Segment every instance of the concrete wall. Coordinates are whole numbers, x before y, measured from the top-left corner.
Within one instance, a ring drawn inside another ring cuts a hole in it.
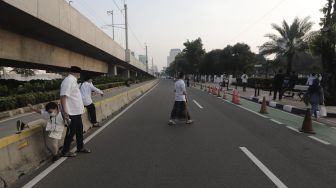
[[[13,6],[29,14],[38,18],[43,21],[72,35],[100,49],[125,62],[125,51],[122,47],[106,34],[98,27],[89,20],[79,12],[71,6],[64,0],[3,0]],[[130,63],[141,70],[145,71],[142,66],[140,62],[132,55]]]
[[[17,134],[6,137],[0,139],[0,157],[1,161],[0,166],[0,188],[1,188],[2,178],[8,185],[19,179],[22,175],[26,174],[40,166],[42,162],[48,160],[51,156],[47,149],[44,139],[45,137],[44,130],[45,122],[43,119],[28,123],[33,127],[24,131],[20,134]],[[158,82],[155,80],[144,85],[104,100],[95,103],[97,116],[97,121],[102,121],[111,116],[118,111],[154,86]],[[87,132],[91,128],[91,124],[88,119],[87,112],[85,112],[82,117],[84,126],[84,131]],[[59,146],[63,145],[63,140],[59,142]],[[65,131],[64,130],[63,139],[65,135]]]
[[[78,66],[85,70],[104,73],[108,73],[108,63],[94,59],[84,55],[80,54],[42,42],[20,35],[4,30],[0,29],[0,58],[5,59],[20,61],[23,63],[28,62],[68,68],[71,66]]]

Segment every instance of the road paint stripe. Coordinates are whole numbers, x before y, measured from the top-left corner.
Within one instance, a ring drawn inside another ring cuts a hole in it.
[[[327,122],[332,123],[336,123],[335,121],[333,121],[325,119]]]
[[[268,118],[268,117],[261,114],[250,109],[244,107],[240,105],[236,105],[224,99],[222,100],[228,103],[243,109],[255,114],[259,116],[264,118]]]
[[[108,126],[122,115],[129,109],[133,106],[144,97],[148,94],[155,88],[157,87],[159,83],[158,82],[155,86],[148,91],[142,96],[135,101],[133,102],[127,107],[112,119],[106,123],[100,128],[84,140],[83,142],[86,143],[88,142],[103,130]],[[62,158],[53,163],[52,165],[47,168],[42,172],[26,184],[23,188],[30,188],[37,184],[39,182],[51,172],[64,162],[67,158],[68,157],[62,157]],[[75,147],[71,150],[72,152],[76,151],[76,147]]]
[[[287,188],[287,186],[271,172],[263,163],[259,160],[245,147],[240,147],[240,148],[261,171],[278,187],[281,188]]]
[[[297,129],[294,128],[290,126],[286,126],[287,128],[291,130],[301,134],[303,132],[301,132]]]
[[[320,139],[314,136],[307,136],[310,138],[317,141],[326,145],[330,145],[330,143]]]
[[[203,107],[195,100],[192,101],[201,109],[203,109]]]
[[[276,123],[280,125],[281,125],[285,124],[281,122],[274,119],[270,119],[271,121]]]

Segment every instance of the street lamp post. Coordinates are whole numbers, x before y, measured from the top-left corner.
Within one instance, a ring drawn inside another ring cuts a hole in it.
[[[112,31],[113,40],[115,40],[114,35],[114,19],[113,10],[111,11],[107,11],[107,14],[110,15],[111,15],[112,19],[112,25],[111,23]]]

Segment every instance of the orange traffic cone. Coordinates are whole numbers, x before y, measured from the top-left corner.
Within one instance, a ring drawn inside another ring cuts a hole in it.
[[[232,98],[232,103],[235,103],[236,99],[236,90],[234,88]]]
[[[226,91],[224,89],[223,98],[225,101],[227,98]]]
[[[266,98],[264,95],[263,100],[261,106],[260,113],[264,114],[268,114],[267,109]]]
[[[240,105],[241,104],[240,101],[240,96],[238,90],[236,93],[236,100],[235,104]]]
[[[315,134],[315,133],[312,127],[311,111],[310,107],[309,109],[308,107],[306,113],[302,126],[301,130],[300,128],[299,131],[304,133]]]

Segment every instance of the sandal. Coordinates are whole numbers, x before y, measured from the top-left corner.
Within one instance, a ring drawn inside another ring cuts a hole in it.
[[[84,148],[80,150],[77,150],[77,153],[91,153],[91,150],[87,148]]]
[[[78,155],[75,153],[71,152],[67,152],[67,153],[60,155],[63,157],[75,157]]]

